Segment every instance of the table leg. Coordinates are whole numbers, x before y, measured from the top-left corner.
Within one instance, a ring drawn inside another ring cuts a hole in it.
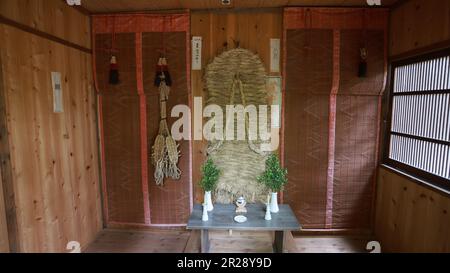
[[[284,248],[284,244],[285,232],[283,231],[275,231],[274,249],[274,253],[283,253]]]
[[[201,253],[209,253],[210,244],[209,237],[209,231],[205,229],[203,230],[201,230]]]

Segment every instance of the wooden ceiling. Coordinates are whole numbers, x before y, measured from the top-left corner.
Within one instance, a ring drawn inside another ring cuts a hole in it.
[[[368,7],[366,0],[231,0],[231,4],[228,6],[221,5],[221,0],[82,0],[83,7],[92,13],[130,12],[140,11],[161,10],[188,9],[209,9],[232,8],[240,9],[251,8],[259,8],[293,6],[334,6],[338,7],[355,6]],[[381,0],[382,6],[389,6],[400,0]]]

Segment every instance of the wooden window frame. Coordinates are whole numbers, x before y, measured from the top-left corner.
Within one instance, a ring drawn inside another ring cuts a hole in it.
[[[385,132],[385,137],[383,153],[383,164],[387,166],[423,181],[445,192],[450,192],[450,180],[423,170],[422,170],[389,158],[391,138],[392,135],[403,136],[414,139],[426,141],[432,143],[450,145],[450,142],[439,140],[431,139],[424,137],[393,132],[392,131],[392,122],[393,102],[395,96],[415,95],[444,94],[450,94],[450,89],[444,90],[426,91],[406,92],[402,92],[394,94],[394,84],[395,70],[397,67],[411,64],[441,57],[450,56],[450,48],[446,48],[438,51],[391,62],[390,64],[389,89],[389,105],[387,119],[387,126]]]

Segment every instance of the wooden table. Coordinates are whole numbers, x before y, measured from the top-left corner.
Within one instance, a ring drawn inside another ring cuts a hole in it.
[[[280,212],[271,214],[273,220],[265,221],[265,205],[259,204],[248,204],[246,207],[249,213],[245,214],[248,220],[244,223],[238,223],[234,221],[236,205],[231,205],[215,204],[213,211],[208,213],[209,221],[205,222],[202,221],[202,205],[195,205],[187,225],[188,230],[201,230],[201,253],[209,253],[209,230],[230,230],[253,231],[275,231],[275,238],[273,248],[275,253],[282,253],[284,248],[284,243],[285,233],[289,231],[297,231],[302,228],[289,205],[279,205]]]

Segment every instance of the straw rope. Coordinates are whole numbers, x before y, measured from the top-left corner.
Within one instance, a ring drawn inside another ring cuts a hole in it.
[[[221,170],[222,175],[219,179],[215,192],[216,203],[233,203],[237,197],[244,196],[248,202],[267,201],[267,191],[264,186],[258,183],[256,177],[264,171],[266,154],[260,151],[257,144],[262,144],[261,140],[252,141],[249,137],[249,128],[258,128],[257,121],[249,119],[247,112],[245,118],[245,127],[246,139],[229,141],[218,140],[210,141],[207,150],[209,156]],[[208,65],[205,76],[208,93],[207,104],[217,104],[225,111],[227,105],[241,104],[245,107],[249,105],[267,105],[267,98],[265,70],[260,58],[248,50],[237,48],[223,53],[214,59],[212,63]],[[225,128],[229,128],[231,122],[236,122],[236,118],[228,121],[225,116]],[[235,136],[237,131],[237,126],[235,126]]]
[[[164,74],[162,74],[159,88],[160,96],[160,123],[158,136],[156,138],[152,150],[152,162],[155,167],[154,177],[157,185],[164,186],[164,178],[171,178],[177,180],[181,178],[181,172],[177,165],[180,156],[179,147],[172,137],[168,128],[167,119],[167,102],[170,91],[170,87],[166,85],[164,78]]]

